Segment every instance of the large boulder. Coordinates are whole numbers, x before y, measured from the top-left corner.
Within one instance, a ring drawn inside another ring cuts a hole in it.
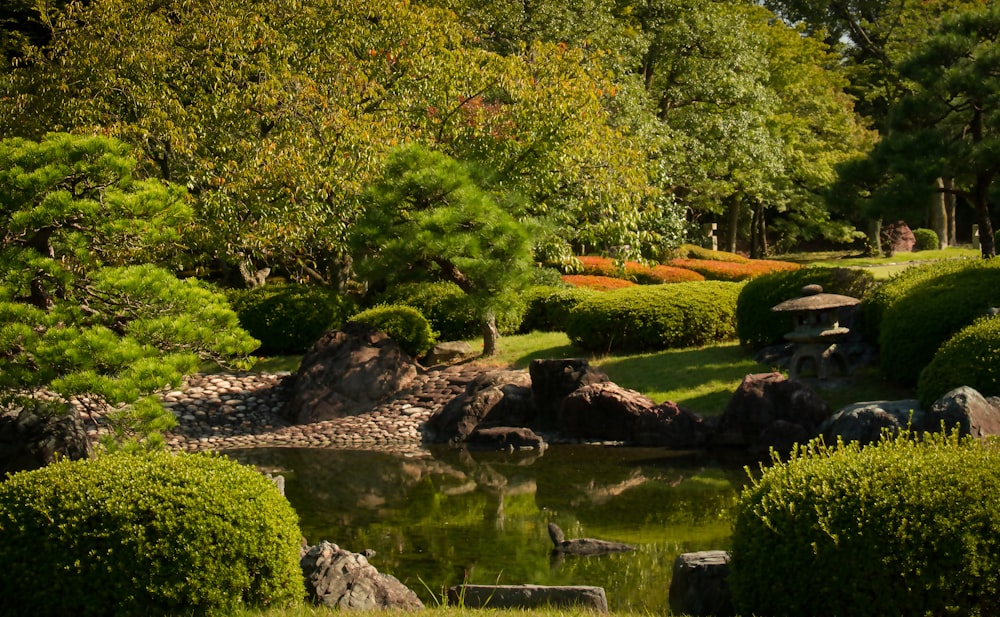
[[[919,429],[924,424],[924,413],[917,399],[906,399],[895,401],[878,401],[860,402],[841,408],[821,424],[819,431],[827,444],[835,444],[839,438],[845,442],[858,442],[863,445],[877,442],[885,431],[893,435],[908,428]]]
[[[92,456],[92,446],[79,413],[72,408],[66,413],[58,413],[42,409],[33,409],[25,407],[16,412],[9,412],[0,416],[0,479],[8,473],[41,468],[58,459],[76,460]]]
[[[565,397],[584,386],[611,381],[603,371],[592,366],[584,359],[568,358],[570,359],[534,359],[528,368],[531,379],[532,395],[541,423],[551,426],[557,423],[559,410]]]
[[[365,413],[381,402],[397,394],[408,386],[421,371],[416,362],[385,334],[364,324],[348,323],[340,330],[327,332],[310,349],[303,358],[300,368],[293,377],[289,399],[285,409],[285,416],[294,423],[312,423]]]
[[[479,426],[469,434],[465,443],[471,448],[482,450],[504,450],[511,451],[525,449],[545,450],[546,446],[544,440],[528,427],[508,427],[499,426],[483,428]]]
[[[669,602],[672,613],[696,616],[727,617],[736,614],[728,582],[731,558],[728,552],[719,550],[680,554],[675,560],[669,592]]]
[[[790,435],[798,434],[795,440],[808,439],[817,435],[819,427],[830,414],[829,407],[815,391],[802,381],[788,379],[779,373],[748,374],[731,398],[718,422],[715,443],[722,445],[742,445],[754,450],[766,450],[773,446],[780,450],[787,449]]]
[[[524,370],[497,370],[483,373],[475,377],[468,383],[464,392],[453,399],[428,421],[427,428],[437,442],[463,443],[476,428],[529,426],[534,419],[534,407],[532,402],[530,376]]]
[[[365,556],[347,551],[329,542],[322,543],[308,548],[300,560],[308,595],[314,604],[335,608],[368,611],[382,611],[392,609],[411,611],[425,608],[416,594],[391,575],[379,573],[377,569],[369,563]]]
[[[703,418],[672,403],[657,404],[645,395],[610,382],[602,382],[581,387],[566,397],[562,402],[559,413],[558,429],[567,436],[591,439],[622,441],[638,445],[663,446],[680,449],[699,447],[707,441],[709,430]]]
[[[941,430],[942,424],[946,431],[957,427],[961,435],[969,435],[980,438],[990,435],[1000,435],[1000,401],[994,398],[987,398],[971,387],[962,386],[947,393],[935,402],[928,411],[925,423],[925,429],[930,431]]]

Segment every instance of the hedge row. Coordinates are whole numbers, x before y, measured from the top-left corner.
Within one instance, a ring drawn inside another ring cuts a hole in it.
[[[732,339],[735,333],[735,305],[742,284],[716,281],[706,281],[660,285],[638,286],[594,295],[579,302],[569,315],[565,330],[573,344],[585,350],[602,353],[617,351],[634,352],[703,345],[712,342]]]

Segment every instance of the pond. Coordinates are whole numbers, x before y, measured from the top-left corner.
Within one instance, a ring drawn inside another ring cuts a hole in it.
[[[494,584],[587,585],[604,586],[611,610],[666,614],[672,566],[677,555],[691,551],[728,548],[733,504],[747,477],[742,462],[724,461],[707,454],[677,453],[662,449],[588,446],[552,446],[543,452],[487,453],[441,448],[406,454],[366,451],[307,449],[258,449],[230,452],[233,458],[286,476],[286,495],[299,514],[302,531],[310,545],[325,539],[353,552],[374,549],[370,562],[382,573],[392,574],[417,593],[428,607],[442,603],[447,588],[460,583]],[[547,528],[549,521],[561,526],[567,538],[590,537],[629,543],[638,548],[633,552],[592,557],[554,556]]]

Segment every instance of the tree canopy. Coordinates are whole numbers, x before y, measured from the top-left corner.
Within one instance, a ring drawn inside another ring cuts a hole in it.
[[[62,409],[71,397],[99,407],[124,405],[112,417],[120,439],[168,428],[174,417],[164,412],[154,393],[168,385],[178,385],[182,376],[197,369],[201,361],[241,364],[258,343],[241,330],[224,296],[192,279],[180,280],[165,269],[147,263],[155,255],[172,252],[183,225],[192,219],[184,190],[157,180],[141,180],[134,178],[135,163],[122,143],[105,138],[50,134],[40,143],[13,137],[0,142],[0,302],[0,403],[50,411]],[[41,395],[47,392],[59,395],[55,402]]]

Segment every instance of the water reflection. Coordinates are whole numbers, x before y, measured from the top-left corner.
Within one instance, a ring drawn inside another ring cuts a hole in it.
[[[447,587],[464,582],[482,584],[603,585],[612,609],[666,612],[671,567],[678,553],[728,547],[731,507],[746,478],[741,463],[725,463],[703,454],[681,455],[660,449],[556,446],[543,452],[506,454],[435,449],[408,456],[381,452],[305,449],[258,449],[232,452],[235,459],[286,475],[286,494],[300,515],[302,531],[311,544],[325,539],[357,552],[371,548],[377,553],[369,560],[381,571],[398,577],[430,605],[440,602]],[[637,551],[592,557],[554,555],[546,524],[551,521],[563,528],[567,538],[589,537],[635,544]]]

